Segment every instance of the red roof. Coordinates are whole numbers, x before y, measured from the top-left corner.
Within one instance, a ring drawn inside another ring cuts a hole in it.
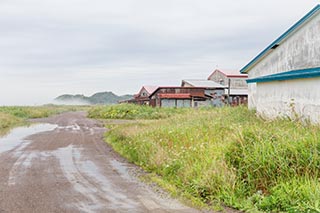
[[[181,93],[175,94],[169,93],[171,94],[167,93],[162,93],[164,94],[159,94],[160,99],[161,98],[168,99],[189,99],[191,98],[191,94],[189,93]]]
[[[146,91],[150,94],[151,94],[159,87],[157,86],[143,86]]]
[[[148,96],[154,92],[156,89],[157,91],[158,86],[142,86],[142,87],[137,95],[137,97],[141,95],[142,91],[145,90],[148,94],[147,93]]]
[[[241,74],[240,71],[236,70],[225,70],[215,69],[212,74],[207,78],[210,79],[215,72],[219,72],[221,73],[227,77],[245,78],[248,78],[248,75],[246,74]]]

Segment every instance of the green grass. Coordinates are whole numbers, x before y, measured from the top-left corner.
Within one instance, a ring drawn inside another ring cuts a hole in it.
[[[67,111],[72,111],[82,109],[86,109],[86,107],[61,106],[50,105],[46,106],[32,107],[6,106],[0,107],[0,130],[6,129],[19,125],[25,124],[27,119],[40,118],[47,117],[51,115]]]
[[[273,121],[266,121],[255,116],[255,113],[243,107],[227,108],[197,109],[189,109],[179,114],[174,115],[169,113],[164,119],[139,121],[122,125],[113,126],[106,136],[106,140],[121,154],[144,169],[161,178],[167,189],[174,189],[174,194],[179,194],[205,204],[214,205],[218,203],[250,212],[320,212],[320,127],[308,125],[281,119]],[[157,109],[161,113],[167,113],[162,109]]]
[[[162,109],[158,108],[154,108],[147,106],[141,106],[130,104],[122,104],[118,105],[104,106],[100,106],[92,107],[89,111],[89,117],[91,118],[104,119],[130,119],[128,120],[137,119],[146,119],[150,120],[155,119],[160,119],[167,118],[173,115],[182,113],[186,111],[186,109],[168,108],[164,108]]]
[[[10,114],[5,113],[1,112],[0,113],[0,129],[11,128],[9,127],[14,126],[18,124],[23,120],[19,118]]]

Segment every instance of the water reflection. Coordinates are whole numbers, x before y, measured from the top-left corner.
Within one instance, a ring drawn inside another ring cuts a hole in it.
[[[0,138],[3,137],[9,133],[13,128],[4,128],[0,129]]]

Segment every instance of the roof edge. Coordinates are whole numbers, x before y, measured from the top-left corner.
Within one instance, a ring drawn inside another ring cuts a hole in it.
[[[240,70],[240,73],[244,74],[248,73],[248,71],[251,67],[257,63],[259,59],[260,59],[276,45],[278,45],[296,30],[309,20],[314,15],[318,12],[320,11],[320,4],[318,4],[309,12],[297,22],[286,31],[278,38],[268,46],[254,58],[245,66]]]

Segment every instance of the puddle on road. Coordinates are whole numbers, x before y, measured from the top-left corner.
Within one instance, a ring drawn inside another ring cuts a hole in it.
[[[33,124],[33,125],[26,127],[22,127],[14,128],[10,133],[3,137],[0,137],[0,154],[14,149],[24,144],[24,142],[26,146],[28,141],[24,140],[26,137],[34,134],[47,131],[51,131],[58,127],[57,125],[49,124]]]

